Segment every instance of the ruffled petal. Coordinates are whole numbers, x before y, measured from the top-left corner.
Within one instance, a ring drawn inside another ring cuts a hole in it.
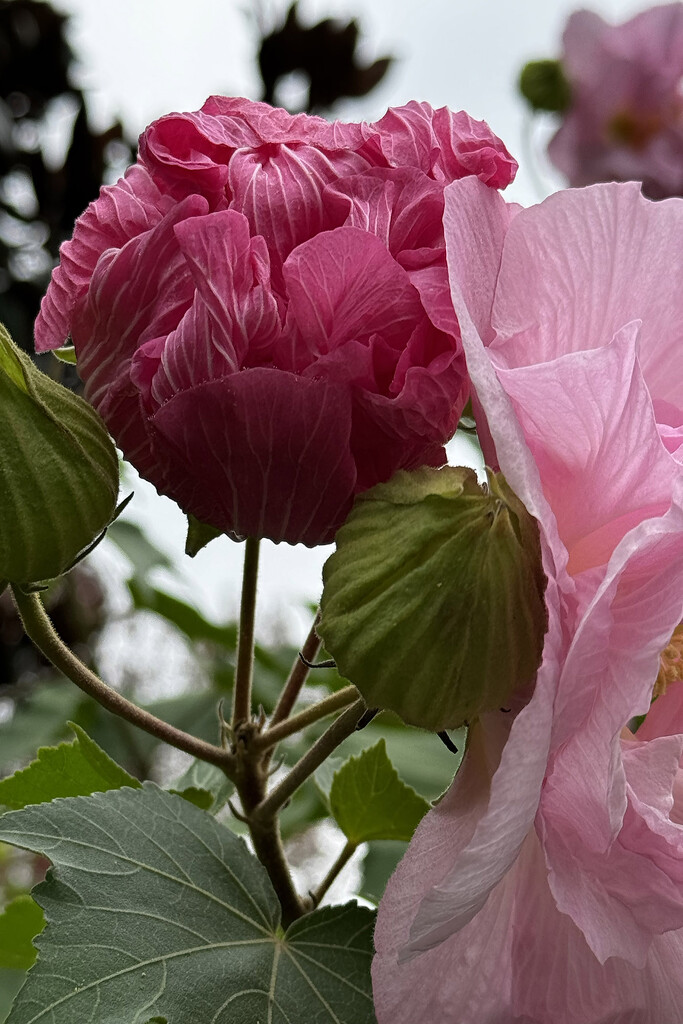
[[[40,352],[60,347],[70,333],[75,310],[83,303],[94,270],[101,255],[107,250],[120,248],[131,239],[152,229],[159,223],[170,207],[144,168],[134,165],[118,183],[101,189],[99,198],[91,204],[76,222],[72,239],[60,246],[60,263],[54,270],[35,325],[36,350]]]
[[[303,368],[317,356],[326,353],[348,340],[364,340],[376,333],[400,350],[424,314],[417,291],[412,286],[405,271],[395,262],[378,238],[356,228],[342,227],[316,236],[295,249],[284,265],[284,275],[289,301],[287,325],[292,337],[291,364]]]

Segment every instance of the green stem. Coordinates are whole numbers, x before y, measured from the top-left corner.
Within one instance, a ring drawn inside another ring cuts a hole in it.
[[[252,685],[254,654],[254,633],[259,552],[260,541],[255,538],[246,539],[238,639],[237,660],[235,674],[233,700],[232,726],[235,731],[241,723],[250,721],[251,715]]]
[[[254,737],[252,744],[252,750],[268,750],[284,739],[302,730],[320,719],[340,710],[357,700],[359,696],[357,688],[353,684],[331,694],[295,715],[270,727],[264,732]]]
[[[347,737],[353,733],[358,722],[366,707],[363,700],[359,699],[337,718],[293,767],[285,778],[269,793],[267,797],[254,808],[252,820],[264,823],[272,819],[280,808],[287,802],[299,787]]]
[[[24,594],[18,587],[12,587],[13,596],[27,635],[51,663],[78,687],[111,713],[129,722],[158,739],[199,759],[218,766],[228,773],[232,771],[235,759],[229,752],[172,726],[131,702],[105,683],[73,654],[57,634],[37,593]]]
[[[271,728],[288,717],[296,701],[308,675],[309,667],[298,655],[293,664],[288,678],[271,717],[270,724]],[[301,652],[305,661],[311,662],[319,650],[321,643],[316,631],[321,615],[319,609]]]
[[[334,881],[351,858],[358,846],[348,839],[345,845],[339,855],[331,866],[325,877],[317,888],[310,893],[314,906],[317,907],[328,890]]]

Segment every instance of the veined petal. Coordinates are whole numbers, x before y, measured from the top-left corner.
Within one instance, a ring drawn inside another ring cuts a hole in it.
[[[283,270],[289,301],[287,324],[292,333],[296,332],[296,349],[291,356],[309,364],[316,355],[328,352],[348,339],[364,340],[377,333],[400,348],[405,342],[406,335],[424,315],[417,291],[412,286],[405,271],[395,262],[379,239],[357,228],[342,227],[315,236],[295,249],[286,262]]]
[[[150,420],[160,465],[167,466],[163,487],[188,513],[235,536],[267,536],[275,541],[302,542],[310,546],[330,542],[351,505],[356,474],[349,448],[351,419],[349,390],[323,381],[309,381],[276,369],[255,368],[190,388],[165,403]]]
[[[35,326],[36,348],[38,352],[60,347],[70,333],[74,312],[84,301],[91,277],[99,259],[105,250],[120,248],[133,238],[150,230],[160,222],[170,206],[144,168],[134,165],[119,182],[101,190],[99,198],[91,204],[76,222],[72,239],[60,246],[60,263],[54,271]]]

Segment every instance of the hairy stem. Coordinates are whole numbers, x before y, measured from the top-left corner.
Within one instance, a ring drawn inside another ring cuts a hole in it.
[[[63,642],[56,632],[37,593],[24,594],[18,587],[12,587],[13,596],[27,635],[50,662],[77,686],[107,710],[159,739],[197,758],[220,767],[229,775],[234,764],[234,758],[230,752],[191,735],[169,724],[134,704],[104,682],[75,656]]]
[[[350,685],[329,695],[311,706],[271,727],[254,738],[253,748],[259,750],[268,750],[287,737],[293,735],[322,718],[342,709],[357,700],[359,696],[357,687]]]
[[[293,767],[285,778],[269,793],[267,797],[254,808],[253,821],[266,822],[274,817],[277,812],[291,797],[299,787],[323,762],[341,742],[354,732],[356,725],[365,709],[365,702],[360,698],[337,718]]]
[[[309,672],[309,667],[297,655],[286,683],[271,717],[270,724],[271,728],[288,717],[297,699]],[[321,643],[316,631],[321,615],[319,609],[301,652],[306,661],[311,662],[319,650]]]
[[[345,845],[320,884],[311,894],[312,903],[317,907],[329,888],[353,855],[358,846],[348,839]]]
[[[236,669],[235,674],[233,698],[232,725],[234,730],[242,723],[250,720],[251,714],[252,686],[254,651],[254,632],[259,553],[260,541],[254,538],[247,538],[245,548]]]

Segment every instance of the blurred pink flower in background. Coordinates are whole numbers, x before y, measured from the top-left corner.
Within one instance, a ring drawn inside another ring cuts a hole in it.
[[[549,157],[573,187],[604,181],[642,180],[644,193],[652,198],[683,195],[683,3],[650,7],[622,25],[609,25],[596,13],[581,9],[570,17],[563,38],[564,50],[560,63],[571,90],[571,101],[558,131],[549,144]]]
[[[330,123],[246,100],[212,97],[199,112],[168,115],[153,123],[141,137],[138,163],[115,185],[106,189],[77,222],[72,240],[65,244],[35,327],[38,351],[56,347],[71,333],[88,399],[97,408],[125,456],[159,489],[197,518],[235,536],[259,536],[311,545],[331,541],[357,493],[391,476],[396,469],[445,462],[443,444],[451,436],[468,395],[462,347],[449,295],[442,222],[444,186],[472,174],[493,189],[505,187],[515,174],[516,164],[485,124],[460,113],[416,103],[391,110],[376,124]]]
[[[378,1024],[438,1020],[455,1024],[671,1024],[683,1020],[683,704],[681,620],[683,616],[683,255],[683,200],[650,203],[635,185],[604,185],[556,194],[538,206],[518,212],[477,182],[467,179],[446,189],[445,230],[454,301],[476,399],[478,424],[489,423],[484,457],[499,466],[541,526],[550,628],[532,696],[519,699],[511,714],[488,714],[472,727],[463,764],[445,798],[424,818],[380,905],[373,972]],[[639,715],[647,715],[635,735],[626,726]]]

